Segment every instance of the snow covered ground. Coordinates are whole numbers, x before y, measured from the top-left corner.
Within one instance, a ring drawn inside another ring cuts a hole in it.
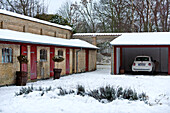
[[[139,75],[110,75],[110,66],[98,66],[98,68],[96,71],[92,72],[77,74],[69,75],[71,76],[62,77],[58,80],[51,80],[53,79],[38,81],[33,83],[28,83],[26,87],[33,85],[35,87],[42,87],[46,88],[51,86],[53,90],[46,93],[42,96],[40,91],[34,91],[27,95],[15,96],[15,93],[21,89],[21,86],[0,87],[0,113],[170,113],[170,76],[151,76],[143,75],[145,76]],[[65,89],[76,89],[78,84],[85,86],[86,90],[90,90],[98,88],[102,86],[111,85],[115,87],[121,86],[124,88],[128,88],[130,87],[135,90],[139,93],[145,92],[149,97],[149,101],[150,105],[146,104],[142,101],[117,100],[115,100],[109,103],[104,104],[98,101],[91,97],[87,96],[84,97],[72,94],[64,96],[59,96],[56,94],[60,91],[56,88],[60,86]]]

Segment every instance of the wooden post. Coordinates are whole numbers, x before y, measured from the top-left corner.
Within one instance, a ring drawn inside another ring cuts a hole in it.
[[[4,21],[1,22],[1,27],[2,29],[6,29],[6,25]]]

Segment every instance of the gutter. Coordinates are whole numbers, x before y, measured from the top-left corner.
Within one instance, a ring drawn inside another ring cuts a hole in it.
[[[41,42],[37,42],[27,41],[18,40],[10,39],[4,39],[0,38],[0,41],[10,42],[19,43],[24,43],[29,45],[30,44],[38,44],[47,46],[48,45],[56,46],[65,47],[73,47],[78,48],[81,46],[71,45],[57,44],[47,43],[43,42],[45,43]],[[80,47],[83,48],[96,49],[100,49],[97,47]]]
[[[76,51],[76,73],[78,73],[78,53],[83,50],[82,49],[81,47],[80,49]]]

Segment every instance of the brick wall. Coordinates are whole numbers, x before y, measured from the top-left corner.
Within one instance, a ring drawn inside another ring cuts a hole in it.
[[[7,15],[1,14],[0,15],[0,28],[3,29],[8,29],[16,31],[24,32],[28,32],[30,33],[44,35],[56,37],[61,38],[65,38],[70,39],[72,34],[73,33],[69,30],[56,27],[44,24],[23,19]]]
[[[16,71],[19,71],[20,69],[20,65],[17,59],[17,56],[21,55],[20,54],[20,47],[19,45],[7,44],[0,44],[0,85],[11,84],[15,84],[16,78]],[[13,58],[13,63],[2,63],[2,48],[12,48],[13,52],[13,56],[12,60]]]

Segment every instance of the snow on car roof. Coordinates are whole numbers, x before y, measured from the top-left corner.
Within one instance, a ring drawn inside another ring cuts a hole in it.
[[[170,32],[150,32],[146,33],[146,32],[144,33],[121,33],[123,34],[109,43],[112,45],[170,45]]]
[[[36,22],[44,24],[53,26],[65,29],[69,30],[73,30],[72,29],[70,26],[66,26],[57,24],[42,20],[38,19],[23,15],[8,11],[0,9],[0,14],[3,14],[12,16],[24,19]]]
[[[61,46],[74,47],[89,48],[93,49],[97,49],[99,48],[95,46],[85,41],[84,41],[77,39],[66,39],[53,37],[42,35],[32,34],[30,33],[20,32],[4,29],[0,29],[0,41],[6,41],[15,42],[28,43],[37,44],[48,45]]]

